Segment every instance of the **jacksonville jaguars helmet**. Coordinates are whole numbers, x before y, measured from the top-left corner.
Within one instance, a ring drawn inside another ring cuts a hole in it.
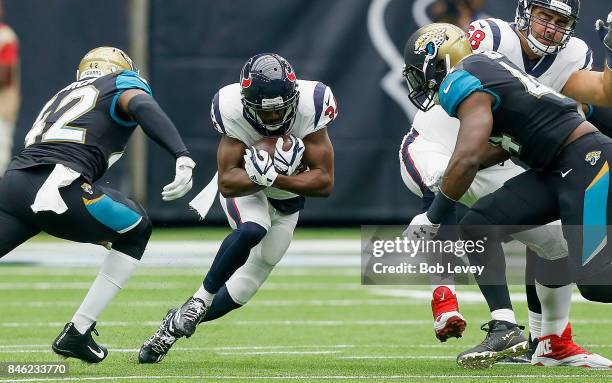
[[[290,128],[296,116],[296,112],[299,99],[299,92],[297,88],[296,77],[294,70],[287,60],[276,54],[259,54],[250,58],[242,69],[240,82],[244,115],[247,120],[257,129],[267,135],[280,135],[286,133]]]
[[[88,78],[99,77],[122,70],[130,70],[138,73],[138,70],[133,62],[127,54],[118,48],[104,46],[90,50],[82,59],[79,64],[76,74],[77,81],[78,81]]]
[[[579,18],[580,0],[519,0],[516,15],[516,23],[517,27],[524,35],[531,50],[535,53],[541,56],[557,53],[566,46],[570,39],[574,34],[577,21]],[[535,16],[532,13],[534,6],[545,8],[567,17],[568,21],[565,26],[560,26]],[[542,35],[535,36],[532,26],[534,22],[539,24],[548,29],[563,33],[562,40],[557,41]],[[540,42],[537,38],[538,37],[548,42],[546,43]]]
[[[472,54],[472,49],[465,32],[455,25],[442,23],[436,23],[422,27],[410,37],[405,47],[404,54],[405,63],[403,73],[409,89],[409,99],[419,110],[426,111],[432,108],[438,100],[438,91],[441,83],[454,66],[464,58]]]

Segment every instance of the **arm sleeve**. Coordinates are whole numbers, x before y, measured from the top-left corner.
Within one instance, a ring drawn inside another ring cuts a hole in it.
[[[128,104],[128,112],[131,117],[138,122],[146,134],[157,143],[177,158],[190,155],[177,130],[174,124],[153,98],[147,95],[141,94],[132,98]]]

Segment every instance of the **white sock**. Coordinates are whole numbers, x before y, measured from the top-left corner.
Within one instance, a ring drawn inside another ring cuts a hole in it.
[[[493,320],[499,320],[509,322],[516,324],[517,323],[515,317],[513,310],[509,309],[499,309],[491,312],[491,316]]]
[[[86,296],[71,321],[80,333],[85,333],[106,307],[110,303],[137,268],[139,261],[122,253],[115,250],[111,250],[105,259],[96,278],[90,288]]]
[[[214,298],[215,294],[209,293],[204,287],[202,283],[199,288],[193,295],[194,298],[198,298],[205,302],[206,307],[210,307]]]
[[[540,337],[542,332],[541,333],[542,319],[542,314],[536,313],[529,310],[528,313],[529,331],[532,339],[535,339]]]
[[[569,321],[569,316],[571,303],[572,285],[568,285],[557,288],[551,288],[540,285],[536,280],[536,291],[542,307],[542,323],[541,336],[546,336],[554,334],[561,336]]]
[[[438,287],[445,287],[451,290],[453,294],[456,294],[456,289],[454,285],[440,284],[432,284],[431,286],[432,290],[432,294]]]

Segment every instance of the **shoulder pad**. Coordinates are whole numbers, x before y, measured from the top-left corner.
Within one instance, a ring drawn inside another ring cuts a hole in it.
[[[135,72],[126,70],[118,74],[115,80],[115,85],[118,90],[136,89],[140,89],[144,91],[150,95],[152,95],[152,91],[150,87],[146,81]]]

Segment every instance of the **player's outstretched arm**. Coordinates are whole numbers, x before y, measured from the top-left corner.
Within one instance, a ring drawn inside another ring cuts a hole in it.
[[[305,196],[318,197],[327,197],[332,193],[334,184],[334,153],[332,144],[327,133],[327,128],[323,128],[302,138],[306,148],[303,158],[303,163],[309,167],[309,171],[304,172],[294,176],[290,176],[278,175],[273,185],[275,187]]]
[[[119,99],[119,106],[124,115],[128,116],[138,123],[146,134],[157,143],[177,158],[190,155],[174,124],[153,98],[143,91],[139,89],[129,89],[122,93]]]
[[[218,184],[220,193],[225,197],[236,197],[249,195],[264,189],[264,186],[257,185],[250,179],[243,166],[243,157],[247,146],[239,140],[223,135],[219,144],[217,156],[218,168]]]
[[[612,107],[612,32],[611,28],[612,20],[612,12],[610,12],[605,23],[603,20],[598,20],[596,24],[596,28],[606,51],[606,62],[603,72],[587,71],[586,70],[575,72],[568,80],[562,91],[566,95],[578,101],[589,104],[605,107]]]
[[[138,123],[146,134],[175,157],[176,161],[176,169],[175,178],[173,182],[165,186],[161,194],[164,201],[171,201],[185,195],[192,187],[193,182],[192,175],[192,171],[195,166],[195,162],[191,159],[188,151],[176,128],[170,119],[153,98],[143,91],[139,89],[128,89],[122,93],[119,99],[119,112],[123,115],[129,117]]]

